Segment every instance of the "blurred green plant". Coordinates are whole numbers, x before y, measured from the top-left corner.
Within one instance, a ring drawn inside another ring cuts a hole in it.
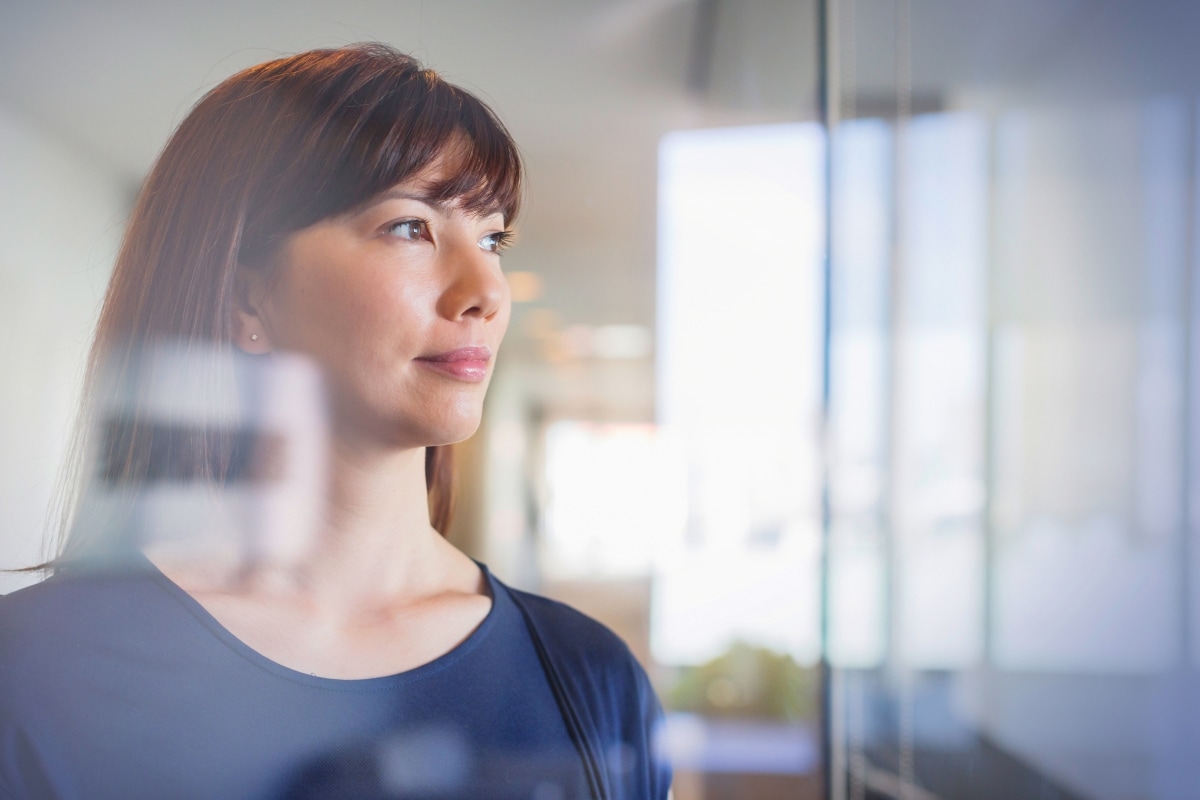
[[[746,718],[785,721],[813,720],[817,714],[819,679],[816,667],[802,668],[789,655],[735,641],[725,653],[702,665],[682,668],[667,693],[667,704],[672,710],[696,713],[704,716]]]

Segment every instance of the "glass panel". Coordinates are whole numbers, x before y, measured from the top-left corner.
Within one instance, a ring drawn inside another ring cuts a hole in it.
[[[834,171],[841,181],[833,199],[831,222],[834,251],[840,256],[832,301],[832,324],[829,426],[829,494],[831,510],[829,542],[829,658],[835,665],[843,667],[875,667],[885,660],[888,643],[885,522],[888,467],[887,373],[890,302],[890,231],[889,196],[891,190],[893,143],[890,127],[878,120],[859,120],[841,127],[832,155]]]
[[[748,797],[755,784],[734,774],[801,776],[817,768],[815,668],[820,651],[818,420],[820,411],[822,186],[825,134],[816,123],[789,124],[672,132],[660,145],[659,241],[658,422],[677,448],[686,488],[687,515],[655,562],[650,640],[656,662],[673,667],[677,676],[668,698],[676,709],[697,716],[675,716],[667,734],[680,767],[730,775],[725,791]]]
[[[826,5],[831,122],[832,268],[829,493],[832,796],[946,797],[1181,798],[1194,793],[1198,769],[1181,744],[1200,733],[1195,673],[1200,595],[1196,590],[1195,455],[1195,168],[1199,159],[1193,38],[1200,28],[1196,7],[1164,0],[1144,4],[831,2]]]

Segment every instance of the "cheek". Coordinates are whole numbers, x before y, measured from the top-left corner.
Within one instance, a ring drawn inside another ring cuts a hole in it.
[[[419,338],[426,321],[422,311],[424,292],[421,286],[413,282],[403,283],[386,274],[378,276],[374,270],[361,270],[351,275],[345,270],[320,270],[299,275],[285,287],[274,310],[280,332],[278,346],[310,353],[330,366],[343,367],[373,353],[391,351],[411,340]]]
[[[311,280],[297,280],[286,287],[279,300],[272,308],[277,347],[308,353],[320,359],[335,344],[345,340],[355,320],[354,304],[344,292],[332,291],[320,282]]]
[[[390,277],[362,285],[345,303],[344,312],[351,316],[350,330],[356,340],[365,339],[392,355],[397,355],[396,350],[423,350],[428,331],[435,316],[436,291],[416,280],[400,280]]]

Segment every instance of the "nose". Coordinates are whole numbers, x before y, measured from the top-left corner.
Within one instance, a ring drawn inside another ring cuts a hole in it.
[[[445,250],[443,255],[447,263],[442,265],[450,279],[439,299],[438,311],[444,318],[456,321],[467,318],[476,318],[486,321],[493,320],[506,306],[509,295],[508,285],[500,269],[496,255],[483,251],[475,241],[465,241]]]

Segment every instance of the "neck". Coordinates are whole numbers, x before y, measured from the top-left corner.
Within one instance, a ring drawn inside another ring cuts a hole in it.
[[[389,604],[402,597],[420,597],[455,583],[469,590],[478,582],[478,569],[431,526],[428,507],[424,448],[388,450],[370,448],[334,437],[325,464],[323,503],[310,503],[298,496],[320,493],[317,486],[300,487],[277,503],[269,501],[265,528],[257,534],[268,545],[256,562],[176,559],[169,552],[147,551],[151,558],[188,588],[209,588],[216,591],[302,597],[313,606],[337,615]]]
[[[430,524],[425,473],[425,448],[419,448],[371,453],[335,441],[330,456],[327,503],[324,528],[319,537],[326,546],[368,549],[397,546],[412,542],[424,534],[435,533]]]
[[[418,592],[440,572],[436,568],[450,547],[430,523],[425,474],[425,448],[372,453],[334,440],[329,465],[327,505],[322,524],[315,529],[310,551],[286,571],[292,578],[317,591],[326,590],[340,594],[391,595]]]

